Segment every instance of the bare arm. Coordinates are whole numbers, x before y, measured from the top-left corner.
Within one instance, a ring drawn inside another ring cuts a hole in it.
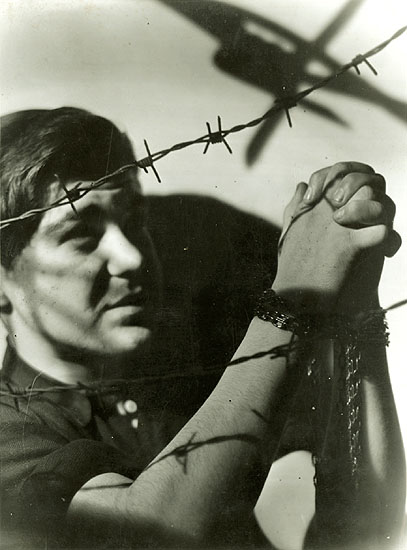
[[[333,356],[339,352],[339,342],[325,341],[314,353],[323,372],[320,403],[322,423],[319,427],[320,457],[316,490],[316,516],[307,538],[307,547],[326,549],[330,548],[351,550],[395,548],[403,526],[405,497],[405,460],[399,425],[389,376],[384,343],[379,343],[381,334],[377,331],[378,342],[361,343],[357,346],[360,357],[358,368],[361,378],[359,411],[360,433],[360,454],[356,473],[359,484],[356,488],[350,475],[349,434],[346,405],[344,364]],[[383,264],[383,252],[391,257],[400,245],[399,236],[393,232],[384,247],[363,253],[354,267],[336,305],[336,310],[354,319],[379,306],[377,290]],[[382,203],[382,221],[391,224],[395,211],[392,201],[387,200]],[[372,196],[372,189],[364,187],[352,198],[358,200]],[[329,178],[323,173],[314,184],[323,186]],[[372,212],[367,211],[366,221],[371,220]],[[345,201],[352,196],[349,188]],[[349,208],[356,206],[350,201]],[[373,205],[376,210],[379,205]]]
[[[349,449],[349,419],[346,412],[343,365],[334,362],[334,343],[326,342],[324,351],[320,349],[318,356],[324,367],[333,368],[331,382],[327,377],[330,373],[326,370],[320,390],[325,397],[320,403],[322,411],[321,418],[326,418],[326,425],[323,421],[318,428],[320,448],[316,489],[316,515],[307,537],[307,548],[371,550],[394,549],[399,541],[403,525],[405,494],[405,463],[400,431],[389,377],[384,346],[379,344],[360,345],[359,368],[361,375],[359,421],[360,419],[360,451],[354,476],[349,475],[352,467]]]
[[[152,541],[156,544],[185,545],[208,543],[222,524],[234,517],[244,518],[250,515],[264,482],[274,449],[284,422],[284,416],[274,413],[284,407],[284,401],[295,386],[298,376],[296,372],[288,372],[285,357],[272,359],[266,354],[263,358],[251,359],[228,368],[208,400],[188,423],[133,484],[109,490],[104,484],[124,483],[119,477],[99,478],[100,489],[86,487],[75,496],[70,508],[71,525],[84,536],[82,526],[92,525],[92,537],[96,535],[103,540],[115,533],[122,533],[134,544],[142,545]],[[271,347],[288,345],[292,335],[258,319],[254,319],[242,344],[234,358],[248,356]],[[274,421],[270,429],[270,417]]]
[[[302,373],[287,367],[285,357],[272,359],[264,354],[228,368],[208,400],[173,440],[134,482],[112,474],[94,479],[75,496],[68,511],[71,529],[99,542],[110,537],[116,546],[175,545],[201,545],[216,541],[216,533],[228,531],[221,527],[233,521],[238,523],[250,515],[262,487],[284,424],[287,401],[295,391]],[[298,303],[308,304],[311,295],[314,303],[330,308],[345,281],[351,264],[360,249],[375,245],[385,239],[385,230],[355,232],[338,226],[332,219],[332,210],[325,201],[298,222],[299,233],[296,239],[289,238],[280,258],[275,289]],[[234,359],[289,344],[292,335],[255,318]],[[301,201],[305,189],[300,187],[293,202]]]

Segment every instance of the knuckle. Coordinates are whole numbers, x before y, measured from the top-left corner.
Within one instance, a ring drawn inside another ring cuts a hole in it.
[[[323,182],[330,167],[328,168],[324,168],[317,171],[312,174],[309,180],[309,186],[313,188],[319,187]]]
[[[373,223],[377,223],[385,221],[386,215],[384,207],[381,203],[374,201],[365,201],[361,206],[357,214],[359,215],[361,221],[368,224]]]
[[[386,244],[386,249],[385,254],[387,257],[391,257],[395,255],[401,246],[402,244],[402,239],[400,235],[397,231],[393,230],[389,233]]]
[[[372,213],[378,217],[380,217],[382,220],[385,216],[386,212],[383,204],[378,202],[372,202]]]
[[[388,217],[391,222],[394,218],[396,213],[396,206],[394,202],[391,198],[386,195],[384,207]]]
[[[373,167],[364,163],[356,162],[354,162],[353,165],[355,169],[355,171],[373,175],[375,174],[375,171]]]
[[[353,170],[353,166],[351,162],[347,161],[342,161],[340,162],[334,164],[333,168],[337,173],[347,173],[352,171]]]
[[[351,171],[347,163],[340,162],[342,163],[337,163],[331,167],[325,179],[324,185],[325,189],[332,192],[335,187],[336,190],[341,183],[345,175]]]
[[[375,171],[373,167],[364,163],[356,163],[357,167],[358,167],[358,171],[360,171],[371,174],[375,174]]]
[[[331,167],[327,176],[327,184],[330,184],[331,186],[336,183],[337,185],[339,177],[340,178],[342,178],[347,174],[353,170],[349,169],[348,163],[340,162],[341,163],[337,163]]]
[[[374,175],[376,185],[382,190],[385,191],[386,187],[386,181],[383,175],[378,173],[376,173],[375,176]]]
[[[346,174],[346,173],[357,172],[373,174],[375,173],[374,169],[369,165],[363,163],[352,161],[342,161],[333,165],[337,171]]]
[[[395,247],[396,251],[400,248],[403,242],[401,235],[397,232],[398,231],[393,230],[393,235],[395,243]]]
[[[395,233],[397,240],[398,238],[399,246],[401,246],[401,245],[403,241],[403,240],[400,234],[396,231],[393,232]]]
[[[341,187],[344,189],[345,193],[348,197],[352,196],[361,200],[372,199],[382,200],[385,189],[385,179],[380,175],[357,172],[353,172],[346,175],[341,182]]]

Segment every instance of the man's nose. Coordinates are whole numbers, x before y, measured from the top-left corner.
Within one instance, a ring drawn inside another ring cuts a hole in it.
[[[103,245],[107,260],[107,268],[111,276],[123,277],[132,272],[139,270],[142,266],[144,262],[144,256],[140,249],[130,241],[128,239],[118,226],[112,226],[106,230],[103,240]]]

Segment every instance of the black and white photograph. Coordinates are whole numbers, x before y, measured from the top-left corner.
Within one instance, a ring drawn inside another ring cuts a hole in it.
[[[1,311],[0,342],[0,550],[103,549],[402,550],[407,548],[406,472],[407,410],[406,334],[407,309],[407,4],[400,0],[3,0],[0,5]]]

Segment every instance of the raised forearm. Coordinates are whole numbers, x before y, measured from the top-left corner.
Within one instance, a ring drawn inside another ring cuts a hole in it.
[[[240,523],[250,515],[261,489],[284,425],[287,402],[296,390],[300,377],[296,369],[287,368],[285,357],[271,358],[257,353],[276,347],[287,345],[291,340],[291,334],[277,329],[255,318],[234,359],[255,355],[251,358],[227,368],[218,385],[198,412],[138,478],[125,489],[120,489],[121,479],[110,479],[107,487],[100,490],[100,504],[80,490],[72,503],[71,516],[82,521],[89,509],[88,524],[98,531],[99,539],[105,533],[116,532],[115,526],[130,539],[131,546],[151,544],[172,545],[212,544],[214,532],[229,532],[232,518]],[[351,267],[362,250],[381,244],[386,237],[384,227],[355,230],[339,226],[332,218],[332,205],[323,199],[310,211],[296,217],[285,237],[279,257],[279,266],[274,288],[278,293],[294,302],[294,309],[311,306],[317,314],[330,312],[350,272]],[[346,166],[338,165],[325,172],[324,181],[327,185],[346,174],[346,188],[355,181],[357,190],[367,179],[348,172],[356,168],[366,174],[373,170],[351,164]],[[302,201],[306,186],[300,183],[284,218],[292,221]]]
[[[259,495],[281,432],[285,417],[281,412],[281,403],[294,389],[296,378],[295,373],[288,373],[285,357],[271,359],[269,353],[229,367],[208,400],[174,439],[135,482],[126,495],[128,508],[137,511],[142,498],[143,510],[169,525],[174,524],[189,536],[196,537],[197,541],[206,541],[219,526],[234,515],[240,520],[250,514]],[[289,344],[292,334],[276,329],[270,324],[255,318],[234,359],[240,359],[274,347]]]
[[[320,426],[319,460],[317,467],[316,504],[316,516],[309,534],[307,546],[311,548],[372,549],[393,548],[400,531],[404,509],[405,470],[402,444],[387,367],[384,346],[372,344],[361,347],[361,356],[358,368],[361,374],[360,403],[354,402],[353,412],[359,406],[358,422],[352,431],[359,432],[359,451],[357,455],[356,472],[352,473],[352,462],[355,458],[350,451],[349,434],[349,421],[344,384],[345,373],[334,372],[333,392],[328,391],[320,406],[325,407],[321,417],[328,419],[326,426]],[[324,368],[332,364],[332,349],[325,347]],[[330,386],[325,378],[325,391]],[[337,369],[344,366],[336,364]]]
[[[405,459],[401,436],[386,360],[385,349],[373,346],[364,352],[362,367],[363,416],[362,420],[364,424],[363,441],[366,451],[366,467],[370,466],[366,475],[367,481],[376,495],[374,510],[374,515],[370,520],[373,532],[375,532],[379,542],[378,547],[385,548],[387,544],[391,549],[401,532],[404,515],[405,493]]]

